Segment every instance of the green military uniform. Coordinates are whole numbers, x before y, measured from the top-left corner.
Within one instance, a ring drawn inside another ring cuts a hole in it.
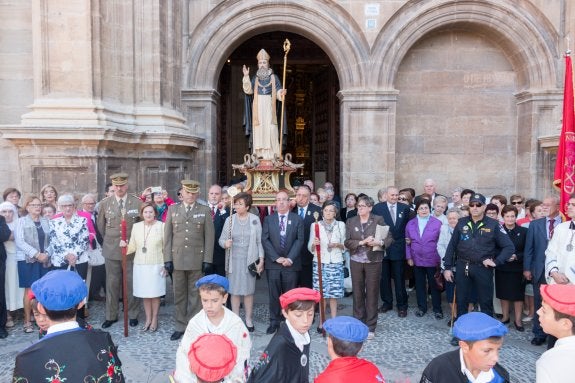
[[[103,238],[102,253],[105,259],[106,279],[106,320],[113,321],[118,320],[118,306],[122,285],[122,251],[120,246],[122,213],[118,198],[114,195],[101,200],[99,207],[99,213],[97,217],[97,227]],[[139,210],[143,201],[133,195],[127,194],[122,198],[127,229],[126,234],[128,243],[133,224],[139,220]],[[133,265],[134,253],[127,255],[128,315],[130,319],[136,319],[140,310],[140,300],[132,295],[133,280]],[[112,174],[112,184],[117,185],[124,185],[127,181],[127,173]]]
[[[210,210],[207,206],[201,205],[196,202],[192,205],[187,205],[183,203],[174,204],[169,207],[164,227],[164,262],[173,262],[174,267],[173,278],[176,327],[176,332],[184,332],[191,317],[200,311],[201,307],[198,290],[195,286],[195,282],[202,277],[202,263],[212,263],[214,240],[215,233]],[[195,181],[182,181],[183,186],[192,185],[191,192],[195,193],[199,191],[199,184]]]

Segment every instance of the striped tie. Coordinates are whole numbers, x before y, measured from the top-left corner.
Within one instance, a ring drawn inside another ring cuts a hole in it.
[[[284,219],[285,221],[285,215],[280,215],[280,246],[281,250],[284,250],[286,246],[286,231],[285,224]]]

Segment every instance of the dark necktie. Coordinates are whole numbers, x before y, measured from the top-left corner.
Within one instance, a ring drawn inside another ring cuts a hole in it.
[[[299,216],[303,219],[305,219],[304,208],[300,207],[299,210]]]
[[[191,210],[191,205],[188,205],[186,209],[186,213],[189,213]]]
[[[122,211],[124,208],[124,203],[123,199],[120,199],[119,202],[119,209],[121,214],[123,214]]]
[[[553,218],[552,217],[549,221],[549,241],[552,238],[554,230],[554,223],[555,219]]]
[[[390,205],[390,214],[392,218],[393,223],[395,226],[396,218],[395,205]]]
[[[212,220],[214,220],[215,216],[215,205],[212,205],[211,212]]]
[[[280,247],[282,250],[285,249],[286,243],[286,238],[285,221],[285,217],[284,215],[280,215]]]

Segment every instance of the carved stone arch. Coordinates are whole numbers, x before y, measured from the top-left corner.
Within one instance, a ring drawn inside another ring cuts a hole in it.
[[[410,1],[395,14],[376,39],[374,46],[371,72],[381,89],[393,89],[397,71],[405,55],[413,45],[425,35],[435,30],[450,27],[461,27],[467,30],[475,30],[491,36],[493,41],[502,48],[517,74],[518,90],[557,88],[559,78],[558,61],[558,35],[547,18],[528,1],[500,0],[470,0],[466,1],[446,0],[425,0],[423,1]]]
[[[331,60],[338,74],[341,88],[361,87],[365,82],[365,65],[368,61],[369,45],[360,27],[344,9],[330,0],[274,0],[265,2],[248,0],[232,0],[220,3],[200,22],[189,37],[189,44],[184,69],[184,88],[193,89],[212,89],[216,87],[220,70],[228,55],[244,41],[257,34],[279,29],[299,34],[311,40],[324,50]]]

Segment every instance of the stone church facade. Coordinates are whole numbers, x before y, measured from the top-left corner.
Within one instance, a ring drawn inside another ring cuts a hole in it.
[[[391,184],[421,188],[424,178],[436,178],[439,192],[447,193],[455,186],[467,186],[488,194],[520,192],[541,198],[549,189],[562,115],[563,57],[569,38],[575,46],[575,3],[568,0],[226,0],[77,0],[0,0],[0,148],[4,159],[0,164],[0,190],[13,185],[25,192],[38,192],[44,183],[52,183],[62,192],[102,192],[110,174],[120,170],[129,172],[132,192],[150,185],[163,185],[173,192],[181,178],[195,178],[205,186],[216,181],[221,94],[218,88],[222,69],[235,49],[258,34],[274,31],[293,33],[314,43],[326,53],[337,74],[339,160],[337,183],[342,193],[364,191],[374,196],[378,188]]]

